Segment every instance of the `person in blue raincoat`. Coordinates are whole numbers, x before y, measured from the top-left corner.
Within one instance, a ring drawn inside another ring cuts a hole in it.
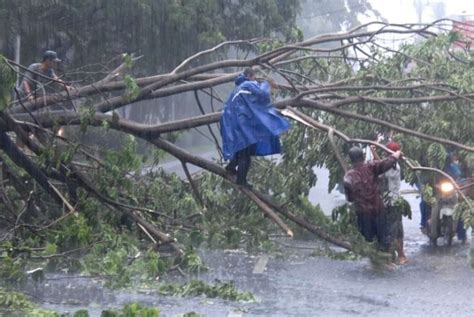
[[[220,121],[221,125],[221,134],[223,142],[223,154],[225,159],[230,161],[226,168],[229,173],[237,175],[237,184],[249,187],[247,180],[247,176],[251,162],[251,156],[262,156],[281,153],[281,148],[279,135],[289,129],[289,122],[277,112],[271,104],[270,93],[270,83],[267,81],[260,82],[256,81],[255,71],[251,68],[246,68],[243,73],[239,75],[235,81],[236,87],[230,95],[224,106],[224,111]]]

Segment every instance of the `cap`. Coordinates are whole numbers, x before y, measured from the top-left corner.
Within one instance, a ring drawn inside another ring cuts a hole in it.
[[[395,152],[400,150],[401,148],[400,144],[399,144],[395,142],[390,142],[385,146],[390,150]]]
[[[51,50],[48,50],[43,53],[43,61],[47,60],[51,60],[55,62],[61,62],[61,59],[58,58],[58,56],[56,52]]]

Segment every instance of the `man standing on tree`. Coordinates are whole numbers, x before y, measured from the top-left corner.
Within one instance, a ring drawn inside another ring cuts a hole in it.
[[[251,68],[246,68],[243,73],[239,75],[235,82],[236,87],[229,97],[224,106],[224,112],[221,118],[221,134],[223,142],[223,150],[224,158],[231,161],[226,167],[227,171],[232,174],[237,174],[237,184],[243,186],[250,187],[247,181],[247,176],[251,161],[251,156],[262,156],[281,153],[281,149],[279,135],[289,129],[289,122],[273,109],[270,98],[270,82],[266,81],[260,82],[256,81],[255,71]]]
[[[354,203],[357,217],[358,228],[361,233],[368,242],[372,242],[376,236],[381,249],[385,251],[389,250],[390,242],[388,240],[385,207],[380,192],[378,184],[378,176],[384,173],[388,170],[393,167],[402,154],[398,151],[383,160],[373,161],[365,163],[365,155],[361,148],[357,147],[352,147],[349,151],[349,156],[353,166],[344,176],[344,187],[347,200]]]
[[[31,101],[39,97],[50,94],[54,92],[53,86],[57,86],[57,84],[64,84],[64,82],[58,78],[55,73],[54,69],[61,60],[58,57],[56,51],[46,50],[43,55],[42,63],[34,63],[29,66],[23,78],[20,88],[25,98],[29,101]],[[67,90],[70,87],[65,86]]]

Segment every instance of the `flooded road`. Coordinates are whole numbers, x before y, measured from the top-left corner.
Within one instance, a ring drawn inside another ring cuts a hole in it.
[[[314,246],[313,242],[293,241],[284,241],[286,257],[281,258],[270,255],[264,272],[260,274],[253,274],[260,255],[251,255],[239,252],[211,251],[202,251],[201,254],[210,267],[210,271],[198,277],[211,283],[216,279],[223,281],[233,280],[239,289],[253,292],[257,299],[257,303],[240,303],[216,299],[167,297],[152,293],[148,294],[138,291],[111,291],[103,289],[89,279],[51,280],[36,289],[35,296],[39,301],[68,302],[76,305],[50,304],[43,305],[62,311],[73,311],[86,306],[94,316],[100,316],[101,309],[135,301],[160,307],[163,316],[176,316],[183,313],[193,311],[206,316],[348,316],[357,315],[394,316],[398,315],[411,316],[441,315],[472,316],[472,284],[474,280],[473,271],[467,267],[467,248],[457,244],[449,251],[440,248],[438,252],[425,245],[423,237],[414,237],[407,240],[410,263],[392,272],[381,273],[373,271],[368,261],[341,261],[311,256],[310,251]]]
[[[428,245],[427,239],[419,232],[419,202],[415,194],[405,196],[412,206],[413,220],[404,219],[406,249],[409,263],[398,268],[393,272],[375,272],[367,260],[345,261],[310,255],[320,243],[312,241],[301,241],[286,239],[275,240],[282,247],[283,255],[249,254],[243,251],[201,250],[201,256],[210,270],[197,277],[210,283],[217,279],[225,282],[234,281],[239,290],[252,292],[257,298],[257,302],[249,303],[226,301],[218,299],[167,297],[150,291],[130,290],[113,291],[105,289],[91,279],[78,277],[66,279],[65,275],[49,276],[43,284],[30,285],[26,291],[45,307],[63,312],[68,311],[73,312],[81,308],[87,308],[92,316],[99,316],[102,309],[119,306],[134,301],[159,307],[163,316],[175,316],[192,311],[205,316],[360,316],[416,316],[439,315],[473,316],[473,298],[474,270],[469,268],[468,260],[469,246],[463,246],[456,240],[451,250],[444,247],[433,248]],[[327,213],[336,205],[344,202],[344,197],[338,192],[327,194],[324,182],[326,170],[317,170],[319,182],[317,187],[311,191],[311,202],[320,204]],[[185,282],[185,277],[167,277],[168,282]]]

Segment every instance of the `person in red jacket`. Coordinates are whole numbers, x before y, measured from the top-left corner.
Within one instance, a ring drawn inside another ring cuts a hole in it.
[[[383,160],[365,162],[365,155],[361,148],[357,147],[352,147],[349,152],[349,156],[353,166],[344,176],[344,186],[346,198],[349,202],[353,202],[356,212],[358,228],[360,232],[368,242],[372,242],[376,238],[382,250],[389,250],[390,242],[388,239],[384,203],[380,193],[378,177],[394,166],[402,154],[398,151]]]

